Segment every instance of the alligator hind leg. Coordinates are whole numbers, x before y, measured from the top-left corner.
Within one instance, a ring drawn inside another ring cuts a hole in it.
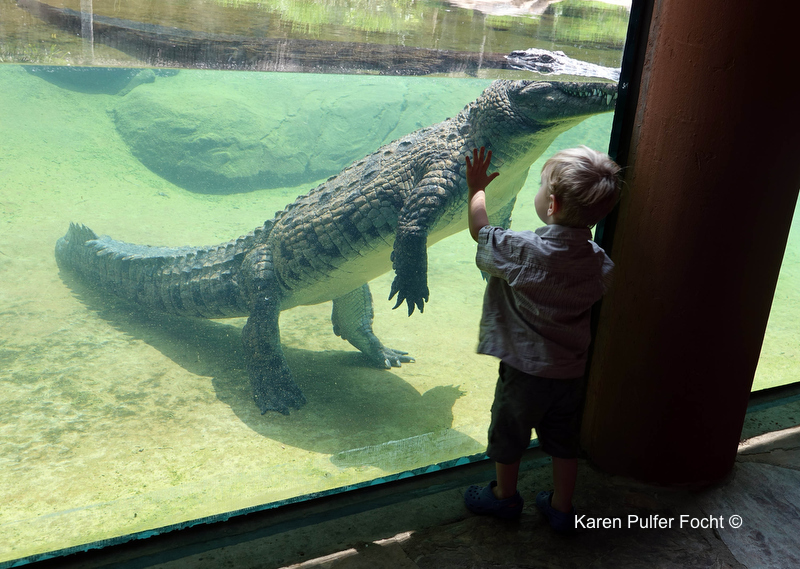
[[[256,248],[246,255],[242,263],[242,287],[249,292],[251,311],[242,333],[246,363],[252,386],[254,399],[262,414],[273,410],[287,415],[293,409],[299,409],[307,401],[294,381],[281,347],[279,326],[280,304],[280,295],[273,269],[271,252],[265,245]]]
[[[273,410],[287,415],[293,409],[298,409],[306,403],[306,399],[294,381],[281,347],[278,321],[280,312],[279,301],[263,297],[256,301],[242,333],[243,342],[248,372],[250,377],[254,399],[262,414]]]
[[[405,352],[385,347],[372,331],[373,313],[372,297],[368,285],[366,284],[343,296],[333,300],[332,322],[335,334],[346,340],[363,353],[376,366],[385,368],[400,367],[401,364],[415,361]]]

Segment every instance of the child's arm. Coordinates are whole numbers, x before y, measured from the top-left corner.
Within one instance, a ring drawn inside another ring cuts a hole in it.
[[[477,148],[473,150],[473,164],[467,155],[466,161],[468,192],[468,214],[470,234],[477,243],[480,229],[489,224],[488,216],[485,203],[485,189],[493,179],[500,175],[498,171],[487,176],[487,170],[491,162],[492,150],[488,151],[484,159],[485,147],[480,147],[480,154]]]

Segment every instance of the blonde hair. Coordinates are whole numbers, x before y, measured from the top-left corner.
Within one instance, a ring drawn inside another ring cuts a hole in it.
[[[621,184],[618,174],[621,169],[608,155],[583,146],[560,151],[547,160],[542,169],[541,182],[545,189],[546,194],[555,196],[561,207],[557,215],[557,224],[574,227],[592,227],[609,213],[619,199]]]

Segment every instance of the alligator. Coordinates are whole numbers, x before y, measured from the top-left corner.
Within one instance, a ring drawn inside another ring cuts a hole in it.
[[[421,313],[429,297],[426,247],[467,227],[467,192],[464,157],[472,148],[484,146],[493,151],[493,167],[501,173],[486,196],[490,223],[508,227],[515,200],[528,175],[528,169],[558,135],[589,116],[613,110],[617,94],[615,83],[542,82],[497,80],[453,118],[416,131],[382,147],[311,190],[249,234],[215,247],[166,247],[135,245],[98,236],[84,225],[72,224],[66,235],[57,241],[55,253],[61,269],[72,270],[95,286],[148,308],[189,317],[215,318],[248,316],[242,334],[246,363],[255,401],[262,414],[272,410],[286,414],[305,405],[305,397],[295,382],[282,350],[278,322],[281,309],[332,301],[333,332],[360,350],[373,365],[386,369],[415,361],[406,352],[384,346],[372,331],[373,305],[368,282],[393,268],[395,275],[388,298],[397,297],[394,309],[406,302],[409,316],[418,308]]]
[[[535,48],[524,50],[515,50],[506,56],[510,68],[514,69],[527,70],[545,74],[603,78],[618,82],[620,75],[621,69],[606,67],[571,58],[562,51],[551,51]]]

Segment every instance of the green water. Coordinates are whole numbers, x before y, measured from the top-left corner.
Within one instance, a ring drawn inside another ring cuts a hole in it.
[[[753,390],[763,389],[800,381],[800,202],[795,210],[772,306],[753,386]]]
[[[4,395],[0,404],[0,502],[0,560],[17,558],[362,482],[483,451],[496,374],[495,360],[474,354],[484,284],[474,265],[474,244],[464,231],[429,249],[430,303],[410,319],[386,300],[393,275],[387,274],[370,283],[375,299],[375,332],[387,345],[410,352],[417,362],[387,371],[366,367],[360,354],[331,332],[329,303],[295,308],[281,315],[282,340],[289,363],[309,403],[291,416],[260,415],[252,401],[240,340],[243,319],[200,321],[148,314],[97,292],[59,271],[53,255],[54,244],[72,221],[87,223],[96,230],[130,242],[163,245],[217,244],[248,232],[319,181],[232,193],[202,193],[172,182],[137,158],[117,127],[116,110],[136,91],[156,93],[162,99],[198,91],[231,105],[231,92],[259,97],[285,119],[315,130],[297,145],[339,137],[339,159],[345,160],[372,136],[374,145],[452,115],[490,83],[479,79],[433,79],[182,71],[138,86],[127,95],[78,92],[50,82],[18,65],[0,66],[0,167],[3,183],[0,199],[0,381]],[[794,381],[798,375],[798,230],[794,224],[756,379],[756,388]],[[578,144],[606,147],[612,116],[595,116],[560,137],[545,154]],[[537,177],[531,175],[514,210],[514,228],[536,227],[539,223],[532,206]],[[351,115],[309,126],[302,104],[318,108],[328,102]],[[538,172],[544,157],[531,167]]]
[[[343,149],[364,144],[363,137],[373,136],[375,145],[455,114],[489,84],[487,80],[334,76],[183,71],[138,86],[126,95],[79,92],[46,80],[22,66],[1,65],[0,160],[3,176],[0,234],[0,350],[2,387],[0,445],[1,559],[67,547],[365,481],[484,451],[497,362],[474,354],[484,281],[474,265],[475,246],[465,231],[429,249],[430,302],[411,318],[387,300],[392,277],[389,273],[370,283],[375,299],[375,332],[387,345],[410,352],[417,362],[387,371],[365,367],[362,355],[331,332],[330,303],[295,308],[281,314],[282,341],[289,362],[309,404],[290,415],[260,414],[253,403],[239,336],[244,320],[198,321],[148,314],[103,295],[58,270],[53,254],[54,244],[73,220],[128,242],[178,246],[221,243],[248,232],[320,181],[233,193],[201,193],[178,185],[144,165],[118,131],[116,109],[138,91],[166,94],[201,92],[230,106],[232,92],[255,97],[308,134],[303,144],[340,137],[330,154],[349,160]],[[588,144],[603,148],[608,138],[611,113],[592,118],[563,136],[560,145]],[[534,184],[523,188],[515,214],[515,227],[535,226]],[[308,122],[303,109],[325,108],[335,100],[340,120]],[[383,119],[383,130],[372,127]]]

